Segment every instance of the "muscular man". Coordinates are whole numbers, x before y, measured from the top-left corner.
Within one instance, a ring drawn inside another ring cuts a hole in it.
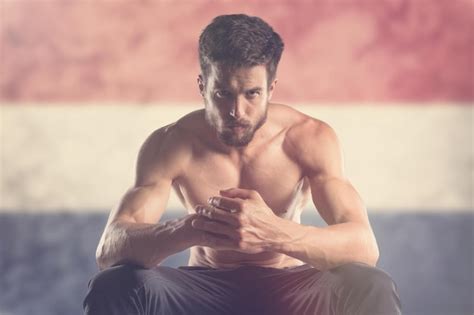
[[[154,131],[145,142],[139,153],[135,185],[125,194],[117,208],[111,213],[97,250],[97,261],[101,271],[90,282],[84,305],[86,314],[363,314],[400,314],[400,304],[395,284],[387,273],[375,267],[379,253],[363,202],[344,174],[341,147],[334,130],[323,121],[310,117],[287,106],[270,102],[276,83],[276,71],[283,49],[283,43],[279,35],[260,18],[243,15],[218,16],[205,29],[199,39],[200,74],[197,82],[206,108],[189,113],[174,123]],[[185,217],[160,223],[172,186],[189,213]],[[300,215],[310,196],[328,226],[323,228],[300,224]],[[176,268],[158,266],[167,256],[191,248],[188,266]]]

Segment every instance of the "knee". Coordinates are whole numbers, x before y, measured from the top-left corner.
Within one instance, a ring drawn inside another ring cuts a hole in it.
[[[385,293],[391,293],[396,291],[396,285],[391,276],[381,269],[362,263],[350,263],[334,268],[333,271],[339,279],[340,283],[345,287],[351,290],[356,290],[360,292],[374,291],[382,294]]]
[[[89,291],[111,292],[119,289],[132,288],[136,288],[142,285],[145,279],[146,279],[145,275],[147,270],[141,267],[133,265],[126,264],[124,265],[119,265],[112,267],[106,269],[96,274],[89,282]]]
[[[336,268],[332,271],[338,281],[337,289],[338,295],[342,301],[339,307],[343,308],[337,313],[346,314],[401,314],[401,304],[396,285],[391,276],[381,269],[360,263],[350,263]]]
[[[119,309],[128,310],[132,313],[141,313],[136,309],[143,299],[140,289],[146,286],[147,280],[153,276],[155,271],[147,269],[134,265],[118,265],[104,270],[96,274],[89,282],[88,291],[83,301],[83,308],[86,314],[116,314],[115,310]]]

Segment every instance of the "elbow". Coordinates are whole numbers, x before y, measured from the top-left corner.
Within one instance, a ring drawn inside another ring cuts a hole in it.
[[[375,236],[370,228],[365,230],[365,233],[362,232],[360,242],[361,248],[359,253],[361,253],[358,258],[360,262],[367,264],[371,266],[375,267],[379,259],[380,254],[377,242]]]
[[[117,265],[124,264],[129,264],[142,265],[135,262],[129,261],[123,258],[111,256],[112,255],[107,255],[107,253],[99,246],[96,252],[96,263],[100,271]]]
[[[369,252],[367,260],[367,263],[372,266],[375,267],[379,259],[379,252],[377,244],[375,244],[375,245],[371,251]]]
[[[101,271],[107,268],[108,267],[103,259],[99,258],[96,258],[96,263],[100,271]]]
[[[96,263],[99,268],[100,272],[101,271],[105,269],[110,266],[107,264],[107,260],[103,252],[102,248],[103,247],[99,244],[98,248],[97,248],[95,256],[96,260]]]
[[[108,225],[102,235],[96,250],[95,255],[96,263],[100,270],[103,270],[112,266],[117,263],[116,259],[119,259],[119,250],[118,246],[113,243],[117,243],[117,237],[119,234],[117,229],[115,229],[115,223],[110,223],[112,224]]]
[[[101,271],[114,265],[115,264],[114,257],[110,251],[110,246],[106,246],[106,235],[104,234],[99,243],[96,250],[95,255],[96,263],[100,271]]]
[[[370,233],[369,240],[366,244],[366,263],[372,266],[375,267],[379,259],[380,254],[377,242],[373,233]]]
[[[129,264],[138,265],[144,267],[143,265],[136,262],[134,262],[124,259],[112,259],[111,257],[107,257],[106,255],[96,253],[96,262],[99,269],[101,271],[108,268],[118,265],[125,264]]]
[[[103,247],[99,245],[96,252],[96,262],[98,267],[100,271],[117,265],[128,264],[138,266],[142,268],[149,269],[156,267],[156,265],[159,263],[155,261],[139,261],[135,259],[129,259],[122,257],[115,257],[109,256],[104,252]]]

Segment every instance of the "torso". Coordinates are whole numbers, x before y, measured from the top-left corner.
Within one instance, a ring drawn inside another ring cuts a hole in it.
[[[188,213],[194,213],[195,206],[199,204],[206,204],[209,197],[219,195],[218,190],[235,187],[257,190],[267,204],[275,214],[283,218],[299,223],[302,210],[309,198],[310,192],[309,185],[303,171],[296,161],[287,152],[285,140],[289,129],[294,125],[305,119],[304,115],[288,107],[279,105],[269,105],[266,134],[256,141],[258,145],[247,155],[243,156],[236,160],[216,149],[203,137],[195,132],[189,135],[191,139],[192,153],[185,172],[173,181],[173,187],[187,209]],[[282,254],[271,252],[264,252],[257,254],[247,254],[235,251],[214,250],[213,248],[196,246],[191,248],[189,265],[219,268],[230,268],[242,265],[255,265],[279,268],[300,265],[304,263],[296,259]],[[189,118],[190,122],[201,119],[202,112],[194,112]]]

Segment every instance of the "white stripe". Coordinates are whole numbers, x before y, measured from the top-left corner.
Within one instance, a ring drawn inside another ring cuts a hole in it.
[[[140,145],[151,131],[176,119],[199,106],[187,104],[169,104],[157,106],[137,106],[133,104],[116,106],[106,105],[63,104],[59,106],[44,106],[12,105],[2,107],[1,130],[2,155],[1,160],[0,212],[10,211],[86,211],[112,208],[133,180],[135,159]],[[295,106],[299,110],[329,123],[337,132],[344,148],[346,173],[371,211],[471,211],[473,207],[472,193],[473,163],[472,138],[472,107],[443,104],[418,105],[414,104],[391,104],[337,105],[326,104],[315,106]],[[174,195],[169,202],[169,209],[183,208]]]

